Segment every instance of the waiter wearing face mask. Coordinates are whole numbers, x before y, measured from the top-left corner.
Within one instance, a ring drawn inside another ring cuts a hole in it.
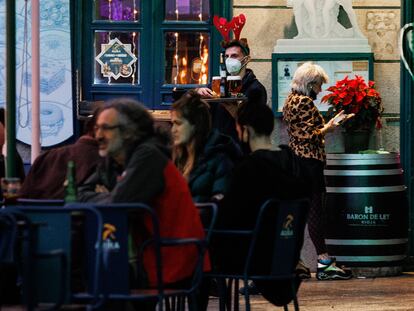
[[[247,41],[244,37],[238,40],[233,40],[224,43],[226,68],[228,73],[233,76],[240,76],[242,79],[242,85],[241,92],[246,96],[249,103],[256,104],[267,104],[267,93],[265,87],[260,83],[251,69],[246,68],[246,66],[250,60],[250,50]],[[238,138],[234,118],[220,105],[212,106],[213,126],[223,133],[231,136],[237,140]],[[214,96],[213,92],[210,88],[204,87],[196,89],[198,93],[205,98],[210,98]]]

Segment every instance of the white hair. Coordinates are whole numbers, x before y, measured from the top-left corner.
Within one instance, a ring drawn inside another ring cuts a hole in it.
[[[294,74],[293,81],[292,79],[291,85],[292,91],[296,92],[300,94],[309,96],[309,93],[313,85],[327,83],[329,79],[328,76],[322,67],[311,62],[307,62],[298,67]]]

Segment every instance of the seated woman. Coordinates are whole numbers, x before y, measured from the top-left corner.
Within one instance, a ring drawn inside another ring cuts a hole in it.
[[[228,176],[233,167],[235,160],[242,154],[238,146],[231,137],[219,133],[215,130],[211,130],[211,118],[208,105],[195,91],[190,90],[172,105],[171,115],[172,125],[173,151],[173,160],[179,170],[187,180],[192,194],[194,202],[203,202],[216,201],[221,199],[226,191]]]

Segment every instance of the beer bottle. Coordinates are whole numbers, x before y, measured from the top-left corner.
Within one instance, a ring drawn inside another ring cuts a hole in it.
[[[225,66],[224,56],[224,52],[221,52],[220,55],[220,96],[221,98],[228,97],[227,74],[226,65]]]
[[[76,202],[77,200],[76,176],[75,173],[75,162],[71,160],[72,161],[68,161],[67,168],[66,179],[64,184],[65,188],[65,203],[69,203]]]

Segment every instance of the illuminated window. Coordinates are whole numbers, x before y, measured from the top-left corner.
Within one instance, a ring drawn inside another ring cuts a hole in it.
[[[94,1],[77,1],[79,13],[74,15],[80,17],[77,26],[82,27],[75,41],[76,68],[80,73],[79,82],[80,97],[85,100],[107,100],[121,96],[132,97],[142,102],[148,107],[155,109],[167,109],[172,102],[172,90],[176,87],[188,89],[208,84],[214,72],[218,71],[218,59],[221,37],[215,28],[212,20],[214,15],[224,16],[231,11],[231,0],[94,0]]]
[[[210,17],[210,1],[206,0],[166,0],[165,3],[166,12],[165,15],[165,19],[171,21],[208,21]]]
[[[139,21],[140,17],[140,0],[97,0],[95,7],[95,20],[123,21]]]
[[[209,33],[168,32],[165,35],[165,77],[164,84],[204,84],[208,83],[208,70],[209,50],[208,46],[209,38]]]

